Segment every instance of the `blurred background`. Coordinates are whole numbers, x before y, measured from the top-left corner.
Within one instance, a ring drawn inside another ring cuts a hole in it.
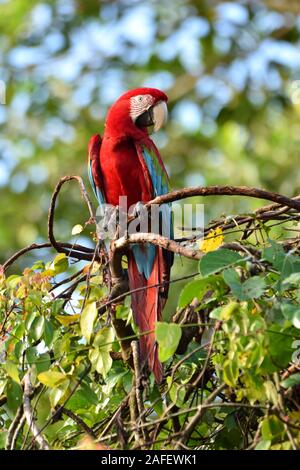
[[[166,128],[154,137],[168,169],[173,188],[196,185],[224,184],[259,186],[291,196],[300,193],[300,2],[296,0],[243,1],[233,2],[179,0],[139,1],[131,0],[107,1],[85,0],[0,0],[0,79],[5,85],[5,104],[0,104],[0,264],[18,249],[32,242],[45,241],[47,228],[47,212],[52,191],[59,178],[68,174],[82,175],[87,183],[86,160],[88,140],[93,133],[102,132],[105,114],[111,103],[127,89],[143,86],[162,88],[170,96],[170,119]],[[74,182],[62,190],[56,217],[56,235],[59,240],[73,240],[71,233],[73,225],[86,221],[87,212]],[[262,203],[254,200],[222,197],[206,199],[205,219],[252,210]],[[49,253],[45,251],[31,254],[19,261],[18,269]],[[92,244],[88,227],[78,241]]]

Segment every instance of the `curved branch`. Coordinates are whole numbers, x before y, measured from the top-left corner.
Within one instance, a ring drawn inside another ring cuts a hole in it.
[[[55,188],[52,196],[48,216],[48,237],[51,244],[56,251],[64,253],[69,256],[71,256],[81,260],[85,260],[89,261],[93,258],[93,254],[91,255],[94,251],[80,245],[69,245],[63,244],[57,241],[54,235],[54,218],[56,202],[60,191],[63,185],[64,184],[69,181],[74,180],[78,183],[80,188],[82,197],[86,203],[89,211],[91,221],[95,223],[95,216],[92,204],[86,191],[83,181],[81,177],[76,175],[66,176],[60,179]],[[66,245],[69,248],[65,248]]]
[[[194,260],[200,260],[204,253],[199,250],[194,250],[186,248],[176,242],[158,234],[150,233],[137,233],[126,237],[122,237],[114,241],[111,246],[111,262],[110,262],[112,277],[117,279],[122,277],[123,272],[121,262],[124,249],[133,244],[139,244],[150,243],[163,248],[167,250]]]
[[[261,189],[242,186],[210,186],[208,187],[199,187],[185,188],[173,191],[161,196],[158,196],[144,205],[148,208],[150,205],[168,203],[183,199],[190,197],[200,196],[204,197],[211,196],[220,196],[224,195],[231,196],[243,196],[260,199],[271,201],[277,204],[289,207],[300,211],[300,200],[289,198],[280,194]]]
[[[2,265],[3,271],[5,272],[8,268],[10,266],[20,257],[24,254],[33,250],[38,249],[48,248],[52,246],[50,242],[47,242],[43,243],[39,243],[41,244],[34,243],[25,247],[14,254]]]

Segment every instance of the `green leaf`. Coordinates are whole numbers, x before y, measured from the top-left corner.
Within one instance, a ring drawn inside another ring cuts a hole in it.
[[[113,362],[109,352],[98,350],[100,349],[92,349],[89,353],[89,357],[92,364],[96,371],[101,374],[105,377],[111,368]]]
[[[278,394],[275,385],[271,380],[268,380],[264,382],[264,386],[266,394],[267,399],[275,406],[278,406]]]
[[[31,325],[29,333],[31,338],[32,338],[35,340],[36,340],[40,339],[44,331],[44,328],[45,320],[43,316],[38,316],[38,317],[34,319]]]
[[[232,268],[228,268],[230,269],[226,269],[223,273],[223,278],[225,282],[230,288],[233,294],[234,294],[238,299],[241,294],[242,290],[242,286],[238,273]]]
[[[236,252],[226,249],[218,249],[220,250],[213,251],[208,253],[202,257],[199,263],[199,269],[202,276],[205,277],[209,275],[217,272],[227,267],[240,262],[244,261],[244,258]]]
[[[240,298],[240,300],[252,300],[250,299],[258,298],[263,294],[266,287],[266,283],[264,279],[260,277],[256,276],[255,276],[246,280],[242,285],[242,290]]]
[[[290,376],[286,379],[281,382],[281,386],[285,388],[289,388],[294,386],[300,384],[300,373],[296,373]]]
[[[38,379],[40,382],[48,387],[52,388],[56,387],[69,379],[67,379],[66,375],[61,372],[51,370],[38,374]]]
[[[186,391],[184,386],[176,383],[176,382],[171,383],[171,377],[169,376],[168,375],[167,380],[168,387],[170,387],[169,394],[172,401],[178,408],[182,407],[185,401],[185,399]]]
[[[44,330],[44,338],[45,344],[48,348],[49,347],[51,346],[54,335],[54,328],[52,324],[49,320],[45,319]]]
[[[25,328],[27,332],[29,332],[32,324],[34,320],[37,316],[37,312],[35,311],[33,311],[28,314],[27,315],[25,321]]]
[[[112,350],[112,344],[114,340],[114,332],[113,328],[109,327],[105,327],[100,330],[99,331],[96,335],[93,342],[93,346],[96,347],[100,348],[103,350],[108,352]]]
[[[64,272],[67,270],[69,265],[68,260],[65,253],[60,253],[55,257],[52,265],[51,268],[54,269],[56,275]]]
[[[70,380],[66,379],[66,380],[62,382],[56,387],[51,389],[49,393],[49,397],[51,405],[54,408],[59,402],[59,401],[63,399],[68,389],[70,384]]]
[[[288,287],[292,286],[299,287],[300,285],[300,272],[294,272],[283,280],[282,285],[284,287]]]
[[[264,440],[269,440],[273,441],[275,439],[282,439],[284,435],[284,424],[275,415],[271,415],[263,420],[261,427],[261,431],[263,439]]]
[[[181,337],[182,332],[180,326],[174,323],[157,322],[156,324],[155,333],[157,341],[159,346],[158,351],[159,358],[161,362],[165,362],[171,357],[173,356],[177,348]]]
[[[47,353],[43,353],[41,354],[40,354],[38,359],[36,363],[36,367],[37,371],[38,374],[45,371],[48,371],[51,366],[51,362],[50,355]]]
[[[266,287],[266,283],[264,279],[258,276],[255,276],[248,279],[243,283],[241,283],[238,273],[232,268],[228,268],[223,273],[223,277],[226,284],[230,287],[233,294],[236,297],[240,300],[249,300],[260,297],[263,294]]]
[[[254,450],[269,450],[271,446],[271,440],[261,440],[256,446]]]
[[[37,361],[39,357],[38,352],[36,347],[30,347],[26,349],[26,356],[27,364],[30,366],[34,365]]]
[[[300,271],[300,258],[297,256],[295,256],[291,253],[286,253],[281,245],[271,240],[271,246],[263,250],[263,257],[273,265],[275,269],[281,273],[281,277],[284,278],[288,277],[292,274]]]
[[[97,372],[101,374],[105,377],[111,368],[112,364],[112,359],[110,355],[110,351],[112,350],[112,343],[114,340],[114,333],[113,329],[108,327],[104,327],[99,331],[95,337],[93,344],[93,348],[89,352],[89,357],[93,367]]]
[[[281,310],[284,317],[286,319],[292,323],[293,324],[295,328],[300,329],[300,306],[289,303],[282,303],[281,306]]]
[[[6,283],[8,287],[13,288],[17,287],[17,286],[21,281],[22,280],[21,276],[17,275],[11,275],[6,279]]]
[[[89,385],[83,382],[82,382],[79,390],[85,397],[88,401],[90,405],[92,404],[97,405],[99,402],[99,398]]]
[[[34,270],[43,270],[45,269],[45,265],[44,261],[40,260],[38,260],[32,265],[31,269]]]
[[[239,376],[239,371],[236,360],[229,360],[231,359],[224,361],[223,370],[223,378],[226,384],[227,383],[230,387],[235,387]]]
[[[99,401],[97,397],[97,395],[93,394],[93,402],[90,398],[90,395],[86,396],[88,395],[84,391],[80,389],[74,393],[68,401],[67,405],[68,409],[74,410],[75,412],[81,409],[86,409],[91,407],[91,405],[97,405]],[[94,396],[96,397],[96,401],[95,402]],[[92,392],[90,389],[88,391]]]
[[[237,312],[240,307],[240,305],[236,302],[230,302],[229,304],[225,306],[220,308],[221,309],[219,313],[219,319],[223,321],[227,321]]]
[[[212,310],[209,314],[209,317],[214,319],[221,320],[221,318],[223,307],[216,307],[216,308]]]
[[[271,245],[271,246],[264,249],[262,253],[264,259],[265,259],[274,266],[277,270],[281,271],[284,261],[286,255],[282,246],[273,241],[270,241]]]
[[[288,329],[284,329],[277,324],[272,324],[269,328],[267,333],[268,347],[268,354],[265,359],[262,367],[266,366],[266,371],[273,372],[279,369],[286,367],[291,360],[294,351],[292,347],[292,340],[291,333],[292,335],[294,330],[292,328]]]
[[[17,364],[14,363],[10,361],[7,361],[5,365],[5,368],[7,373],[15,382],[20,383],[19,373]]]
[[[178,305],[179,308],[183,308],[189,304],[195,298],[197,298],[200,302],[203,297],[203,296],[207,291],[210,286],[209,280],[205,279],[199,279],[193,281],[186,284],[180,294]]]
[[[95,321],[97,317],[97,311],[96,302],[94,302],[86,305],[82,312],[80,320],[80,326],[82,335],[83,335],[88,343],[90,342],[91,335],[93,331],[93,326]]]
[[[1,429],[0,434],[0,449],[4,449],[5,448],[8,432],[9,431],[2,431]]]
[[[19,407],[22,403],[22,399],[23,391],[21,385],[14,381],[13,379],[9,378],[7,384],[6,390],[7,398],[7,404],[8,408],[15,412]]]

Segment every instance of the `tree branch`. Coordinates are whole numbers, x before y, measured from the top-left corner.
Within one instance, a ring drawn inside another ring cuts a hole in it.
[[[23,401],[24,413],[28,426],[32,433],[35,441],[37,442],[42,450],[50,450],[49,446],[47,442],[41,434],[39,429],[35,423],[35,419],[32,412],[31,407],[31,400],[30,398],[33,392],[33,389],[30,378],[30,369],[25,375],[23,379],[24,386]]]
[[[154,204],[158,204],[158,205],[172,202],[190,197],[200,196],[204,197],[211,196],[243,196],[271,201],[280,205],[286,206],[300,211],[300,200],[289,198],[280,194],[257,188],[253,188],[244,186],[209,186],[207,187],[196,187],[179,189],[157,197],[148,202],[144,207],[148,207]]]

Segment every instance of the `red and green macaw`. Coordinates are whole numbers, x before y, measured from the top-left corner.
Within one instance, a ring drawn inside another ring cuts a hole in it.
[[[127,207],[140,203],[145,203],[157,196],[169,192],[168,176],[162,160],[157,148],[149,136],[148,127],[152,125],[154,131],[159,130],[167,119],[167,97],[161,90],[150,88],[138,88],[122,95],[110,108],[107,115],[104,134],[102,139],[98,134],[91,137],[89,145],[89,174],[92,186],[99,203],[107,203],[118,207],[120,196],[127,196]],[[147,362],[150,370],[154,373],[157,383],[161,382],[163,375],[163,369],[158,357],[158,353],[154,332],[156,321],[161,319],[162,311],[168,297],[168,284],[173,257],[170,253],[163,249],[150,244],[135,244],[127,251],[128,265],[128,274],[130,290],[145,288],[131,294],[131,298],[134,320],[141,332],[151,332],[140,337],[141,358],[143,363]],[[163,283],[161,287],[146,287]]]

